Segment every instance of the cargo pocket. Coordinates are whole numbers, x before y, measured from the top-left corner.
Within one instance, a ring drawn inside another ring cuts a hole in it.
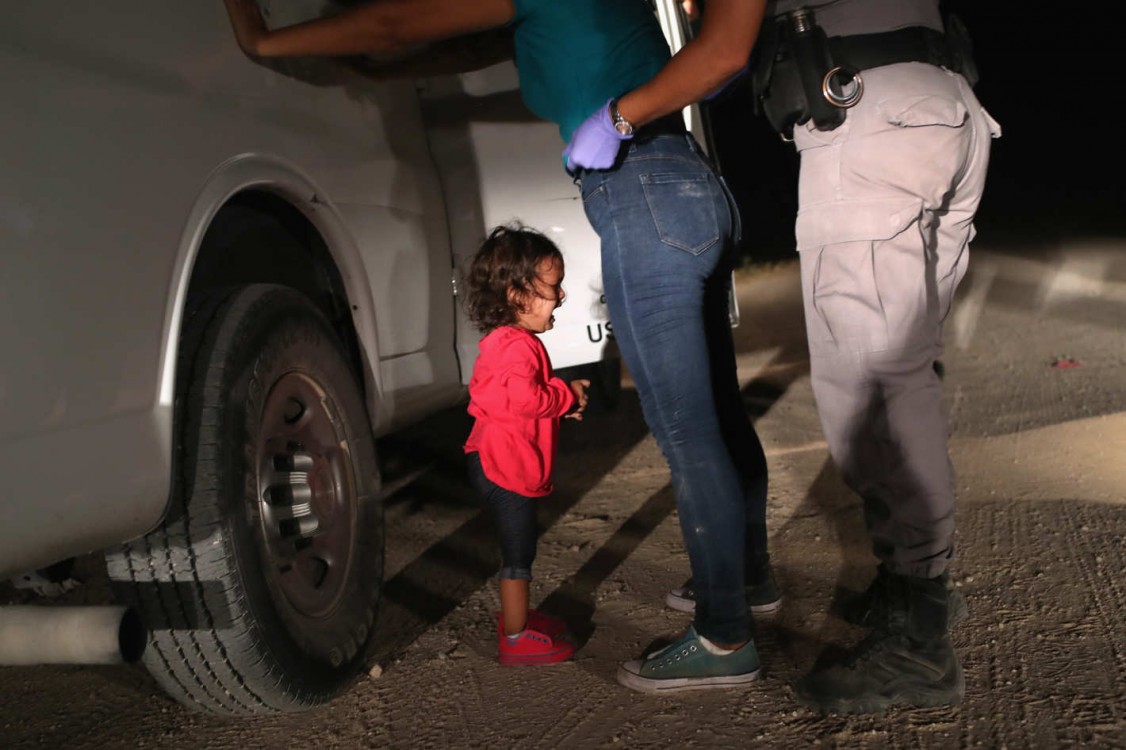
[[[926,314],[926,255],[920,233],[911,229],[922,213],[921,200],[896,198],[814,204],[803,208],[797,216],[796,233],[801,259],[808,333],[812,356],[826,351],[875,352],[902,344],[907,329],[915,329],[919,314]]]
[[[917,95],[919,96],[898,97],[883,100],[878,103],[877,110],[889,123],[902,127],[920,127],[933,126],[960,127],[965,124],[968,118],[968,111],[962,102],[945,97],[930,95]]]
[[[827,202],[805,206],[798,213],[795,230],[798,249],[814,248],[827,245],[865,240],[879,241],[889,239],[899,234],[919,218],[923,209],[922,201],[915,198],[880,198],[876,199]]]
[[[699,255],[717,243],[720,237],[715,207],[716,191],[707,174],[668,173],[664,174],[646,174],[640,176],[647,204],[659,237],[664,244],[695,255]]]

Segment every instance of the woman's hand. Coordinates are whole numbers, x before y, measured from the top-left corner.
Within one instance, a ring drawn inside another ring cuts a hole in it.
[[[610,100],[604,106],[590,115],[574,132],[563,153],[566,169],[571,173],[579,168],[594,169],[608,169],[615,163],[622,142],[632,137],[620,134],[615,127],[609,113]]]
[[[258,44],[267,32],[267,27],[257,0],[225,0],[226,5],[236,40],[241,50],[249,57],[258,57]]]

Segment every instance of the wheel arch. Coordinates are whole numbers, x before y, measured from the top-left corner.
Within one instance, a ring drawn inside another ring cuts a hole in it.
[[[310,298],[333,323],[349,351],[364,385],[365,399],[374,428],[382,393],[378,365],[378,344],[373,301],[361,255],[345,223],[313,180],[283,160],[259,155],[245,155],[230,160],[214,170],[189,213],[173,271],[162,344],[158,403],[170,408],[175,398],[177,354],[187,311],[195,300],[221,287],[253,283],[277,283],[295,288]],[[234,257],[224,239],[249,212],[271,219],[295,241],[292,247],[280,248],[243,243]]]

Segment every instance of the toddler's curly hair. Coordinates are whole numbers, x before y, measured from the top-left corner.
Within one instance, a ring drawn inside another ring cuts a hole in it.
[[[501,326],[510,325],[516,322],[521,300],[535,293],[534,283],[537,278],[536,268],[547,258],[554,258],[562,263],[562,254],[556,245],[538,231],[516,224],[498,226],[490,234],[472,260],[467,278],[468,291],[466,305],[469,318],[482,333],[487,333]],[[515,300],[509,298],[509,289],[515,292]]]

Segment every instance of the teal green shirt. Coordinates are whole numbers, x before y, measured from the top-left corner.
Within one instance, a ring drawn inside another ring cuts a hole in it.
[[[565,143],[584,119],[611,98],[620,96],[651,79],[670,58],[670,49],[648,0],[514,0],[516,11],[512,23],[515,34],[515,51],[522,96],[529,109],[539,117],[557,123]]]

